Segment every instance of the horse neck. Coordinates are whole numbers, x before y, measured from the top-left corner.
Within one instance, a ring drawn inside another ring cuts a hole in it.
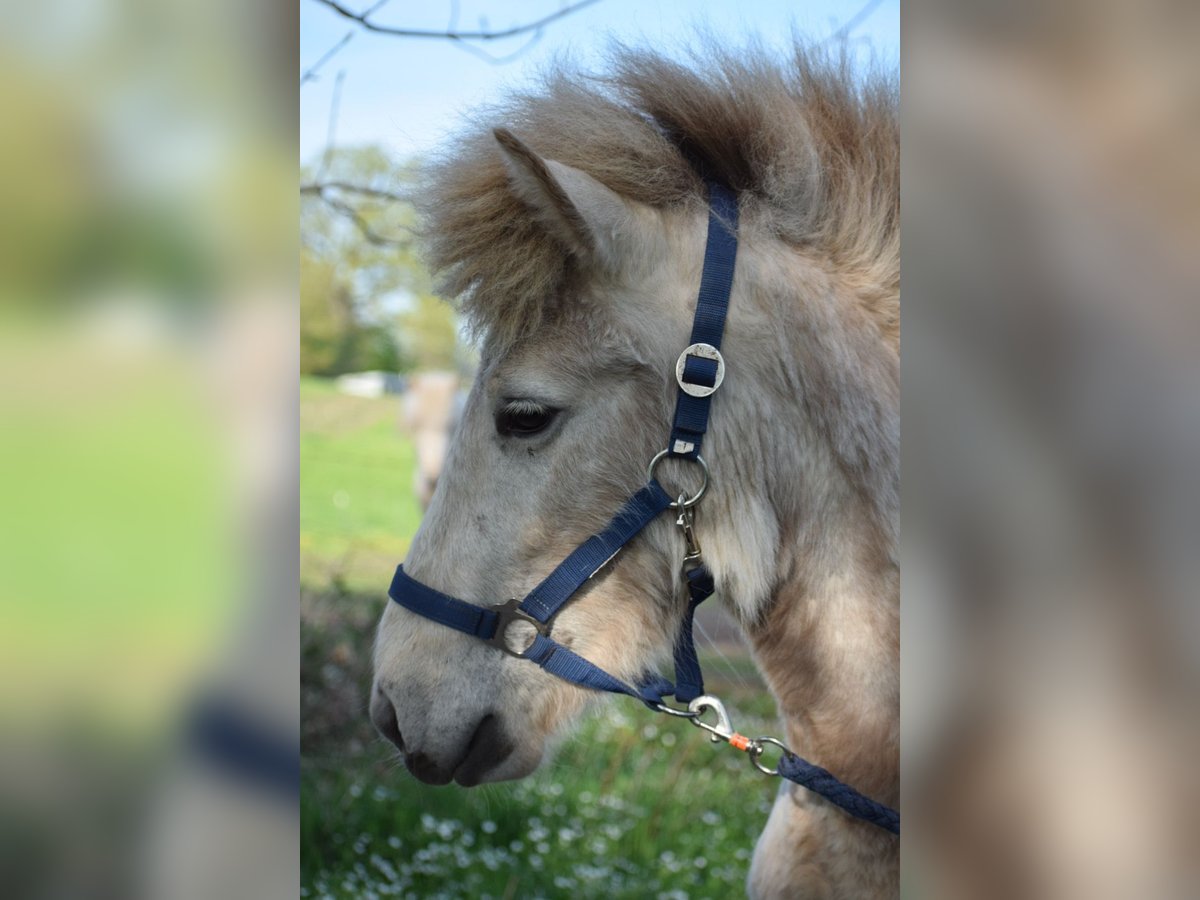
[[[899,578],[892,527],[879,521],[878,509],[842,471],[834,455],[800,425],[797,433],[775,441],[746,427],[716,442],[713,457],[721,462],[721,474],[732,472],[697,514],[704,552],[725,600],[740,621],[786,724],[789,743],[796,751],[884,802],[894,799],[898,777]],[[767,466],[751,464],[754,458],[772,460]]]
[[[736,418],[715,416],[713,460],[731,455],[732,484],[714,502],[714,573],[752,643],[762,672],[776,697],[793,749],[882,800],[893,799],[898,784],[899,576],[896,549],[896,497],[898,493],[894,355],[867,330],[844,320],[830,291],[825,309],[809,301],[804,318],[756,338],[758,352],[739,355],[754,370],[731,390],[725,410],[736,411]],[[812,297],[819,285],[806,288]]]
[[[867,536],[840,533],[821,546],[801,538],[785,556],[782,578],[757,620],[745,628],[760,668],[775,697],[787,730],[789,745],[797,752],[881,800],[895,799],[898,781],[899,644],[899,572],[888,556]]]

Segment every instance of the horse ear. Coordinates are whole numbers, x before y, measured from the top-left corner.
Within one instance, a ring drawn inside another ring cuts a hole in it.
[[[493,131],[501,148],[512,186],[520,199],[530,207],[543,225],[575,255],[591,258],[605,266],[615,268],[620,258],[622,239],[631,234],[635,223],[632,209],[620,196],[584,172],[558,162],[541,158],[505,128]]]

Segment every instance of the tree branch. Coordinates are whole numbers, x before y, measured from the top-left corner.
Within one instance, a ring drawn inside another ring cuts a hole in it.
[[[377,24],[370,18],[390,0],[377,0],[362,12],[354,12],[337,0],[315,0],[366,30],[387,35],[403,37],[449,39],[461,49],[493,64],[510,62],[526,52],[540,40],[545,26],[601,0],[579,0],[539,19],[499,30],[458,30],[459,0],[451,0],[450,20],[445,31],[421,30]],[[345,73],[343,69],[338,74],[332,93],[326,147],[314,180],[300,186],[300,194],[316,198],[330,209],[351,222],[368,242],[377,246],[407,247],[410,240],[392,238],[377,232],[359,209],[347,202],[343,195],[350,194],[381,201],[404,203],[412,199],[396,192],[361,184],[324,179],[331,165],[335,143],[342,84]],[[499,40],[529,33],[529,37],[516,51],[503,55],[495,55],[469,42]],[[319,70],[348,43],[354,32],[349,32],[301,75],[300,84],[315,80]]]
[[[411,243],[408,239],[401,239],[391,238],[380,234],[373,229],[368,221],[355,209],[342,201],[323,195],[323,200],[330,208],[352,221],[366,240],[375,246],[406,247]]]
[[[336,192],[356,193],[361,195],[400,202],[406,202],[408,198],[393,192],[368,186],[336,181],[304,184],[300,189],[301,194],[315,197],[335,212],[351,222],[368,242],[376,246],[387,247],[406,247],[410,245],[410,238],[393,238],[382,234],[375,230],[360,211],[336,196]],[[411,229],[403,229],[411,235]]]
[[[514,61],[528,51],[542,39],[543,31],[539,27],[524,44],[511,53],[500,56],[495,55],[466,41],[456,38],[452,38],[452,44],[462,50],[493,65],[503,65]]]
[[[340,109],[340,102],[341,90],[346,70],[342,69],[338,72],[333,89],[328,122],[326,143],[318,173],[318,181],[322,179],[327,171],[332,159],[336,137],[336,132]]]
[[[338,0],[315,0],[346,18],[356,22],[362,27],[373,32],[403,37],[452,39],[460,41],[465,40],[497,40],[537,30],[555,21],[601,1],[599,0],[582,0],[534,21],[495,31],[462,31],[455,29],[441,31],[414,29],[381,25],[370,20],[371,9],[364,13],[356,13],[342,5]]]
[[[300,194],[323,196],[327,190],[358,194],[375,198],[400,202],[410,202],[411,198],[395,192],[369,186],[333,180],[335,181],[315,182],[305,184],[300,187]]]
[[[301,85],[316,79],[319,69],[342,49],[351,39],[356,32],[348,31],[344,36],[301,75],[300,80]]]
[[[868,0],[865,4],[849,19],[832,33],[827,40],[828,42],[845,41],[855,29],[865,21],[875,10],[883,0]]]

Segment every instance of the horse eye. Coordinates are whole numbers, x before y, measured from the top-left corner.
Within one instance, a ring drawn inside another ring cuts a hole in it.
[[[556,409],[529,402],[514,402],[502,407],[497,413],[495,422],[498,433],[505,436],[526,437],[535,435],[545,430],[553,421],[558,412]]]

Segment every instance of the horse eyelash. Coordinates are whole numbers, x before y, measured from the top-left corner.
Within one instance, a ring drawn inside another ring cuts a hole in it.
[[[522,398],[505,400],[501,412],[514,415],[530,415],[543,414],[551,411],[552,408],[548,406],[529,399]]]

